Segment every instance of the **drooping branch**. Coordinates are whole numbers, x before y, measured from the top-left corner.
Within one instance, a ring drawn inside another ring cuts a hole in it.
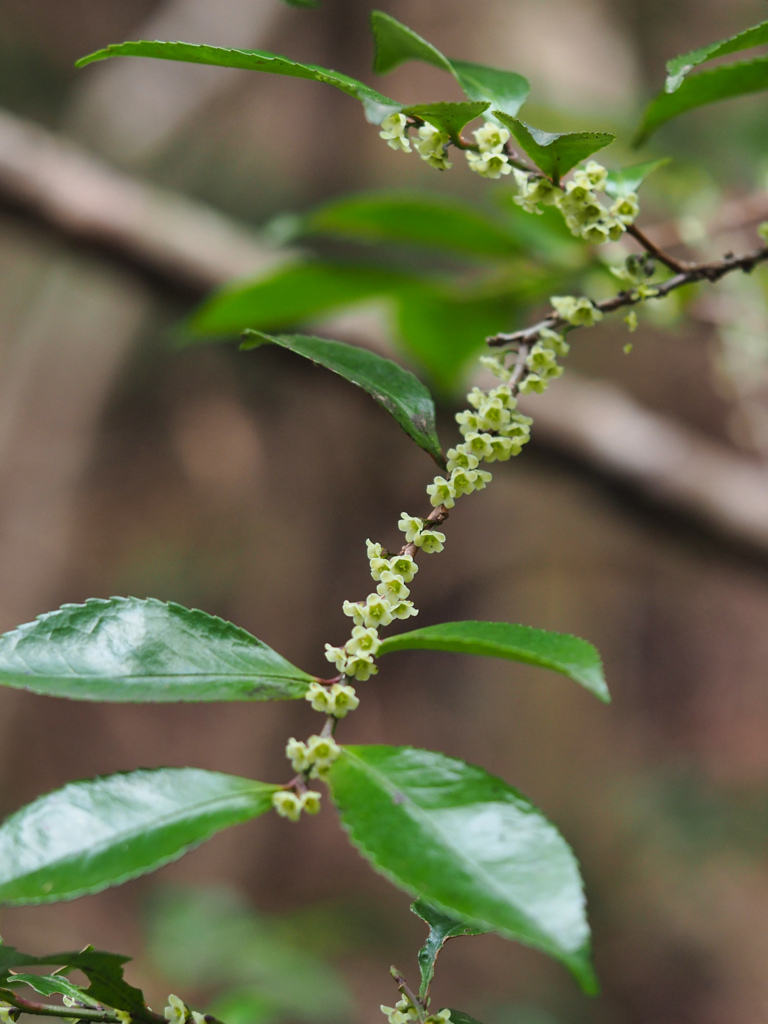
[[[684,286],[706,280],[713,284],[727,274],[737,270],[749,273],[759,264],[768,260],[768,246],[764,246],[751,252],[738,257],[731,253],[726,254],[720,261],[691,265],[663,282],[653,285],[653,292],[645,295],[633,289],[623,290],[609,298],[593,303],[594,307],[602,313],[609,313],[625,307],[632,307],[650,299],[659,299]],[[543,329],[572,331],[576,328],[554,313],[535,324],[514,332],[502,332],[485,339],[490,347],[499,347],[515,344],[534,344]]]

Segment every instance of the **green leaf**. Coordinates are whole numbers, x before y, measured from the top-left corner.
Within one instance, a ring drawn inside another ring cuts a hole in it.
[[[303,8],[318,8],[320,4],[319,0],[284,0],[282,1],[291,6]]]
[[[317,81],[332,86],[357,99],[363,104],[367,119],[377,125],[388,115],[401,110],[402,105],[357,80],[336,71],[314,65],[300,63],[270,52],[233,49],[180,42],[150,41],[144,40],[113,44],[79,59],[74,66],[81,68],[93,62],[120,56],[129,56],[162,59],[264,72]]]
[[[613,142],[615,138],[613,134],[601,132],[549,133],[537,129],[498,110],[492,111],[502,124],[508,127],[521,146],[542,172],[558,184],[562,176],[584,159]]]
[[[708,60],[752,47],[768,43],[768,20],[724,40],[720,40],[671,59],[667,63],[667,76],[665,84],[665,93],[672,93],[679,88],[690,70]]]
[[[435,47],[406,26],[382,11],[374,10],[371,14],[371,23],[375,49],[373,69],[378,74],[387,74],[403,63],[412,60],[418,60],[432,65],[453,75],[453,68],[445,56]]]
[[[469,62],[447,58],[435,47],[409,28],[384,12],[375,11],[370,15],[375,46],[374,71],[385,75],[404,62],[418,60],[432,65],[452,75],[470,100],[491,102],[497,108],[512,116],[516,114],[529,94],[530,86],[527,80],[517,73]]]
[[[451,1008],[450,1011],[451,1017],[450,1015],[451,1024],[481,1024],[477,1019],[462,1011]]]
[[[256,331],[246,331],[242,348],[247,349],[266,343],[275,343],[323,366],[362,388],[380,405],[388,411],[408,435],[443,468],[445,464],[436,430],[434,402],[428,390],[415,376],[392,361],[367,350],[340,342],[301,335],[284,335],[272,336]]]
[[[417,117],[431,124],[440,131],[457,140],[466,124],[481,115],[490,106],[488,102],[440,102],[428,104],[403,107],[403,113]]]
[[[499,110],[511,116],[515,116],[529,95],[531,85],[522,75],[509,71],[469,62],[451,59],[450,63],[456,74],[459,83],[466,95],[473,100],[486,100]]]
[[[218,335],[240,335],[247,328],[269,330],[285,328],[346,305],[389,294],[411,284],[409,275],[383,268],[326,263],[295,263],[280,268],[268,275],[251,280],[235,282],[217,291],[200,306],[188,323],[188,330],[195,336]]]
[[[330,770],[331,792],[351,841],[373,866],[399,887],[480,928],[489,928],[554,956],[569,968],[585,991],[595,992],[597,984],[590,960],[589,939],[581,880],[575,856],[558,832],[534,806],[516,790],[481,769],[437,753],[405,747],[355,746],[346,748]]]
[[[121,702],[157,702],[297,699],[303,697],[314,677],[303,672],[249,633],[219,618],[172,603],[166,604],[154,599],[116,598],[88,600],[84,605],[66,605],[0,637],[0,684],[44,695],[85,700]]]
[[[91,999],[83,990],[71,982],[64,975],[42,975],[15,973],[7,979],[11,986],[26,984],[37,992],[47,997],[58,994],[66,996],[92,1006],[99,1005],[96,1000]]]
[[[411,905],[411,910],[429,925],[429,935],[424,945],[419,951],[418,955],[421,977],[419,997],[423,999],[427,998],[435,970],[435,964],[438,956],[447,940],[454,937],[484,934],[488,929],[475,927],[463,919],[447,914],[420,898]]]
[[[161,867],[221,830],[265,813],[271,807],[272,795],[279,787],[243,778],[191,768],[164,768],[123,773],[72,783],[38,799],[10,816],[0,827],[0,903],[7,905],[35,904],[65,900],[104,889]]]
[[[368,242],[390,242],[421,245],[464,255],[479,256],[492,260],[508,258],[519,253],[522,247],[513,232],[505,229],[498,216],[494,218],[452,196],[439,196],[429,193],[378,192],[344,197],[317,208],[305,217],[302,224],[304,231]]]
[[[659,93],[646,108],[641,125],[633,142],[633,146],[637,147],[644,143],[662,124],[683,113],[708,104],[768,89],[768,57],[721,66],[686,79],[674,93]]]
[[[137,1024],[162,1024],[164,1018],[150,1010],[140,989],[130,985],[124,979],[123,966],[130,958],[115,954],[94,950],[91,946],[77,952],[59,953],[36,957],[21,953],[12,946],[0,945],[0,978],[5,984],[12,983],[16,976],[10,972],[20,966],[36,966],[59,965],[59,970],[68,971],[75,969],[80,970],[89,980],[89,988],[84,991],[72,986],[78,994],[73,998],[78,998],[87,1003],[99,1003],[115,1009],[127,1011]],[[59,977],[39,979],[42,983],[59,980],[64,984],[66,979]],[[63,987],[59,991],[63,994],[68,994]]]
[[[393,651],[420,649],[448,651],[458,653],[490,656],[518,661],[557,671],[579,683],[604,702],[610,702],[610,697],[603,673],[601,659],[596,649],[586,641],[572,635],[553,632],[526,626],[501,622],[465,621],[446,623],[425,627],[385,638],[379,649],[379,656]]]
[[[672,158],[662,158],[657,160],[644,162],[614,171],[609,171],[606,186],[606,193],[615,198],[622,197],[632,193],[636,193],[643,182],[647,177],[661,167],[669,163]]]

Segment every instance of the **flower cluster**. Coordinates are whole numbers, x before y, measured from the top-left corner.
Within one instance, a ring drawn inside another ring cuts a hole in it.
[[[449,136],[425,121],[418,129],[417,136],[413,141],[413,146],[418,154],[433,167],[440,170],[449,169],[452,165],[446,158],[446,147],[450,140]],[[391,148],[408,153],[412,152],[412,143],[408,133],[411,126],[406,115],[399,113],[392,113],[383,120],[379,134]]]
[[[292,737],[288,741],[286,747],[286,756],[291,762],[293,769],[298,773],[305,774],[312,778],[321,778],[325,777],[332,764],[340,756],[341,748],[332,737],[323,735],[313,735],[305,742],[299,741]]]
[[[383,120],[379,134],[391,148],[409,153],[414,150],[431,166],[439,170],[448,170],[453,164],[447,159],[446,148],[452,141],[450,136],[428,122],[423,122],[412,140],[409,134],[412,124],[404,113],[392,113]],[[477,148],[466,149],[465,153],[470,169],[486,178],[497,179],[512,172],[512,168],[505,150],[510,134],[507,129],[487,121],[483,127],[473,132]]]
[[[403,996],[397,1003],[395,1007],[389,1007],[382,1004],[380,1008],[382,1012],[388,1019],[389,1024],[413,1024],[421,1018],[418,1011],[407,997]],[[446,1008],[425,1018],[424,1024],[450,1024],[451,1018],[451,1011]]]
[[[621,266],[610,266],[611,273],[620,280],[630,285],[632,297],[639,301],[658,295],[658,288],[649,283],[655,272],[655,262],[645,254],[630,254]]]
[[[329,688],[317,682],[313,682],[309,686],[304,699],[310,702],[313,710],[320,712],[338,719],[346,717],[347,713],[356,709],[359,705],[359,700],[353,687],[342,683],[335,683]],[[338,652],[341,660],[346,658],[344,649],[332,648],[327,643],[325,648]],[[375,666],[369,665],[370,672],[365,677],[376,672]]]
[[[482,462],[505,461],[518,454],[529,439],[531,419],[516,411],[517,401],[508,382],[511,375],[501,357],[483,357],[483,364],[505,382],[487,392],[475,387],[466,395],[470,407],[455,416],[465,440],[447,452],[448,477],[436,476],[427,489],[432,505],[452,508],[457,498],[485,488],[492,478],[492,474],[479,467]],[[563,372],[555,361],[558,351],[543,344],[534,347],[528,358],[529,371],[523,383],[531,378],[544,381]],[[424,543],[424,533],[419,538],[418,527],[423,521],[404,516],[399,525],[407,529],[406,538],[417,544]],[[560,355],[568,350],[565,342],[560,338]],[[524,390],[537,390],[532,386]]]
[[[605,192],[608,181],[608,173],[605,167],[592,160],[586,166],[576,169],[564,189],[555,186],[550,180],[535,173],[514,169],[514,175],[518,193],[513,200],[528,212],[541,213],[540,204],[557,206],[572,234],[596,245],[611,241],[617,241],[639,215],[638,197],[634,192],[618,197],[607,207],[602,204],[598,194]]]
[[[317,814],[320,809],[321,794],[315,791],[307,790],[300,794],[290,790],[280,790],[273,795],[273,805],[278,814],[293,822],[298,822],[302,811],[311,814]]]
[[[484,177],[492,179],[497,179],[512,172],[508,157],[504,150],[511,135],[506,128],[498,126],[488,121],[483,127],[473,132],[478,150],[467,150],[465,153],[470,169]]]
[[[592,326],[602,319],[603,313],[588,298],[571,296],[550,296],[550,302],[558,316],[575,326],[586,327]]]

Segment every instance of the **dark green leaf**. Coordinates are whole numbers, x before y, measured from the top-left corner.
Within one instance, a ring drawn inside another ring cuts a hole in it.
[[[474,927],[466,921],[445,913],[420,898],[411,905],[411,910],[429,925],[429,935],[424,945],[419,951],[418,955],[421,977],[419,995],[422,1000],[427,997],[435,971],[435,964],[440,951],[447,940],[454,937],[483,934],[487,929]]]
[[[515,116],[527,98],[530,91],[530,83],[522,76],[513,72],[459,60],[451,59],[450,63],[465,94],[472,100],[486,100],[497,109],[511,116]]]
[[[318,8],[320,4],[319,0],[283,0],[290,6],[305,8]]]
[[[389,114],[399,111],[402,105],[360,82],[341,73],[326,68],[297,62],[285,57],[265,51],[249,51],[180,42],[152,41],[130,41],[103,48],[78,60],[75,65],[79,68],[96,61],[119,56],[129,56],[162,59],[264,72],[312,80],[330,85],[361,101],[369,121],[377,125]]]
[[[303,697],[313,677],[292,665],[265,644],[242,629],[207,613],[152,599],[114,598],[89,600],[83,605],[66,605],[0,637],[0,684],[46,695],[75,699],[121,702],[156,702],[295,699]]]
[[[459,1011],[452,1008],[450,1010],[451,1018],[450,1016],[451,1024],[481,1024],[477,1019],[462,1011]]]
[[[149,1009],[140,989],[130,985],[124,979],[123,966],[130,958],[115,954],[98,951],[89,946],[77,952],[59,953],[36,957],[21,953],[13,947],[0,944],[0,978],[6,983],[14,981],[11,971],[21,966],[42,966],[57,965],[60,970],[69,971],[75,969],[80,970],[88,979],[90,987],[74,998],[80,998],[87,1003],[95,1001],[111,1008],[127,1011],[136,1024],[162,1024],[163,1018]]]
[[[267,335],[257,331],[246,331],[242,347],[248,349],[267,343],[275,343],[327,368],[367,391],[377,403],[387,410],[417,445],[431,455],[440,466],[445,466],[436,431],[434,402],[428,390],[415,376],[392,361],[367,350],[340,342],[301,335]]]
[[[465,621],[443,623],[384,638],[379,651],[380,655],[399,650],[420,649],[438,650],[503,658],[551,669],[567,676],[582,685],[604,702],[609,702],[610,698],[598,652],[591,644],[577,637],[515,624],[500,622]]]
[[[440,131],[445,133],[455,140],[460,136],[462,130],[466,124],[480,116],[489,106],[489,102],[439,102],[429,104],[408,106],[403,108],[403,113],[417,117],[431,124]]]
[[[294,263],[254,280],[236,282],[217,291],[194,313],[188,325],[189,330],[196,336],[217,335],[240,335],[247,328],[269,330],[289,327],[340,307],[394,292],[411,283],[409,275],[383,268],[325,263]]]
[[[481,928],[486,927],[541,950],[564,962],[587,992],[596,991],[596,981],[590,960],[589,939],[581,880],[575,856],[558,832],[528,800],[501,780],[479,768],[437,753],[405,747],[347,746],[330,771],[331,792],[352,842],[374,867],[398,886]]]
[[[644,143],[662,124],[683,113],[711,103],[768,89],[768,57],[721,66],[686,79],[674,93],[659,93],[645,109],[643,120],[633,143],[636,147]]]
[[[543,173],[557,184],[562,176],[584,159],[613,142],[615,136],[609,133],[599,132],[553,133],[544,132],[498,110],[492,111],[503,125],[507,126],[520,145]]]
[[[665,93],[672,93],[679,88],[688,72],[705,61],[756,46],[768,43],[768,20],[724,40],[718,41],[676,57],[667,62],[667,78],[665,84]]]
[[[157,869],[223,829],[265,813],[271,807],[272,795],[279,787],[229,775],[189,768],[167,768],[137,771],[71,783],[34,801],[6,819],[0,828],[0,902],[8,906],[62,901],[100,890]]]
[[[306,231],[362,241],[378,242],[387,241],[421,245],[462,254],[484,257],[492,260],[508,258],[521,252],[521,245],[512,231],[505,230],[498,215],[494,218],[454,197],[430,194],[380,192],[345,197],[322,206],[307,215],[302,225]]]
[[[605,191],[614,198],[625,196],[631,193],[636,193],[645,179],[656,170],[670,162],[670,158],[661,158],[661,159],[640,163],[632,166],[609,172]]]
[[[446,58],[439,50],[412,30],[384,12],[374,11],[371,16],[375,47],[374,70],[384,75],[404,62],[418,60],[432,65],[452,75],[470,100],[491,102],[497,108],[512,116],[516,115],[531,90],[528,81],[517,73],[464,61]]]
[[[389,15],[381,11],[373,11],[371,15],[371,23],[375,46],[374,71],[383,75],[393,70],[402,63],[412,60],[420,60],[453,74],[453,69],[442,53],[416,33]]]

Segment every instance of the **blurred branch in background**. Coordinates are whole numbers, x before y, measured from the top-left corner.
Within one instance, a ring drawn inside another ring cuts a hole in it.
[[[231,220],[209,208],[114,170],[71,143],[5,113],[0,116],[0,207],[22,213],[81,245],[98,248],[157,284],[194,300],[229,279],[259,272],[288,255],[284,249],[279,252]],[[768,554],[768,476],[761,465],[676,423],[668,417],[648,411],[615,386],[571,377],[558,383],[555,401],[536,400],[537,441],[586,463],[603,476],[632,487],[659,505],[691,518],[691,527],[712,530],[723,540]]]
[[[202,76],[193,65],[148,60],[108,62],[85,80],[70,110],[68,126],[76,136],[95,145],[109,157],[133,167],[140,167],[158,153],[193,115],[218,95],[233,88],[235,79],[223,69],[210,69]],[[251,0],[232,0],[214,5],[205,0],[170,0],[136,30],[136,38],[186,41],[217,46],[237,46],[242,49],[259,48],[286,10],[281,4],[255,3]]]

